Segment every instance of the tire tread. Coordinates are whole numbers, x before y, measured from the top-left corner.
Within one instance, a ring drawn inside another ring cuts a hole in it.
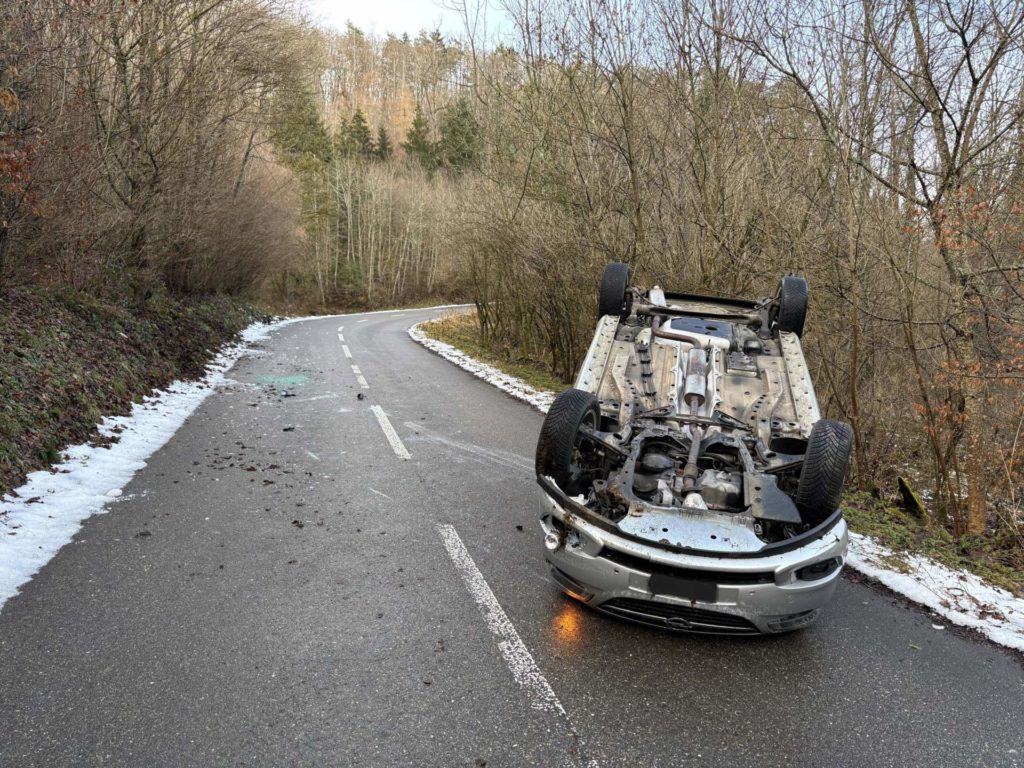
[[[840,503],[853,445],[853,431],[845,422],[823,419],[814,424],[809,438],[796,494],[795,502],[805,523],[817,524],[833,513]]]
[[[777,326],[780,330],[795,333],[798,337],[802,336],[806,318],[808,303],[808,287],[806,282],[803,278],[790,276],[782,278],[779,291],[779,305],[777,321]]]
[[[614,315],[624,319],[628,317],[631,310],[631,303],[628,295],[630,276],[630,269],[627,264],[620,262],[610,262],[604,269],[599,293],[598,312],[598,318],[608,315]]]
[[[538,476],[549,475],[567,492],[574,490],[563,486],[569,480],[568,473],[576,443],[576,437],[582,422],[588,412],[593,411],[599,416],[600,411],[596,397],[591,393],[572,388],[564,391],[556,397],[544,419],[538,440],[535,462],[535,470]]]

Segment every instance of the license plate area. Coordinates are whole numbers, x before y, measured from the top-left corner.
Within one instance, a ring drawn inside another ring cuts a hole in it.
[[[669,574],[655,573],[649,577],[649,586],[651,593],[704,602],[718,602],[718,585],[711,581],[682,577]]]

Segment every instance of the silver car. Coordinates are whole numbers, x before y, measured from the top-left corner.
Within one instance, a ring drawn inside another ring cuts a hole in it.
[[[852,446],[852,430],[844,423],[821,418],[800,341],[807,309],[807,284],[801,277],[784,277],[775,296],[754,302],[632,288],[626,264],[607,265],[600,289],[598,326],[573,388],[559,394],[545,418],[538,443],[536,462],[546,554],[554,579],[567,594],[602,612],[643,624],[680,631],[737,635],[785,632],[810,625],[831,597],[847,555],[848,535],[839,504]]]

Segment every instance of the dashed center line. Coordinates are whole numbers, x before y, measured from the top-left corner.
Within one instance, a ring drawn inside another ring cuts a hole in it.
[[[361,387],[365,389],[369,389],[369,385],[364,377],[361,372],[358,366],[353,364],[351,367],[354,374],[356,374],[359,383]]]
[[[337,332],[339,340],[339,341],[344,342],[345,340],[342,332],[344,327],[345,326],[339,326]]]
[[[351,359],[352,358],[352,354],[349,348],[346,344],[342,345],[343,352],[346,357],[347,358]]]
[[[453,526],[440,523],[437,528],[444,545],[456,569],[479,608],[487,626],[498,639],[498,646],[515,680],[525,691],[533,709],[552,713],[565,719],[578,743],[579,736],[566,711],[506,613],[503,609]],[[597,768],[596,760],[579,760],[589,768]]]
[[[371,409],[395,454],[404,460],[410,459],[411,455],[401,440],[381,406],[377,405],[372,405]]]

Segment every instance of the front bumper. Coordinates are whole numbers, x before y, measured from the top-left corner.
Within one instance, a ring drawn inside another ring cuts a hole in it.
[[[833,594],[846,556],[848,540],[847,524],[842,519],[827,532],[797,548],[777,554],[732,558],[668,552],[661,548],[632,541],[598,527],[565,510],[555,499],[540,489],[541,525],[549,542],[558,539],[558,546],[545,552],[554,579],[566,593],[607,614],[664,629],[711,634],[746,635],[783,632],[802,628],[812,623]],[[715,585],[713,600],[690,599],[655,593],[649,585],[653,574]],[[824,576],[801,570],[833,559],[835,563]]]

